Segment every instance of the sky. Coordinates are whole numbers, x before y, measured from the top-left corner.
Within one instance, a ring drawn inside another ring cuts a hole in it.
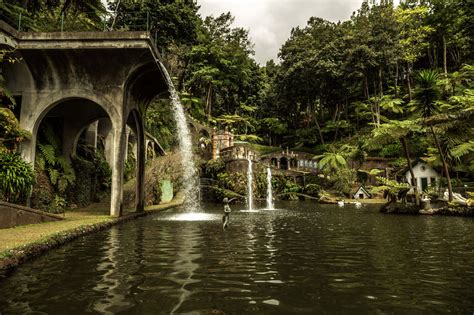
[[[289,37],[292,28],[298,26],[305,26],[310,17],[315,16],[334,22],[346,20],[360,7],[362,0],[197,0],[201,8],[199,12],[203,17],[210,15],[217,16],[222,13],[229,12],[235,17],[234,26],[243,28],[249,31],[249,34],[254,45],[255,55],[255,60],[263,65],[270,59],[277,59],[277,55],[280,47]]]

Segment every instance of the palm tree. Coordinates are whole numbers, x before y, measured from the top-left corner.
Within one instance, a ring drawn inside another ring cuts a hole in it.
[[[426,120],[438,112],[438,103],[441,93],[440,89],[437,84],[439,79],[439,76],[437,72],[432,70],[423,70],[418,72],[415,78],[416,86],[412,101],[411,103],[415,112],[419,113],[429,127],[438,151],[443,167],[444,172],[447,180],[449,197],[449,201],[453,201],[453,194],[450,176],[449,174],[448,165],[446,161],[445,155],[442,149],[432,123],[430,123]]]

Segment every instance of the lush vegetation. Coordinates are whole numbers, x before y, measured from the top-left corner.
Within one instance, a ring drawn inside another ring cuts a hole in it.
[[[319,160],[325,176],[340,191],[347,192],[356,180],[363,182],[365,177],[375,175],[356,172],[368,156],[398,158],[398,165],[411,170],[414,159],[422,158],[440,170],[447,179],[446,184],[452,197],[452,176],[458,183],[474,181],[474,92],[473,88],[474,70],[474,3],[467,0],[404,0],[396,7],[391,0],[364,0],[359,10],[348,20],[335,23],[316,17],[310,18],[306,26],[292,29],[291,34],[280,50],[277,61],[271,60],[262,66],[253,60],[253,46],[245,29],[232,27],[233,17],[229,13],[214,17],[200,17],[195,1],[144,0],[140,1],[109,1],[107,10],[100,1],[17,1],[7,0],[3,9],[10,17],[21,12],[25,13],[24,27],[32,29],[55,29],[61,20],[71,24],[62,27],[89,29],[149,30],[156,41],[188,113],[201,123],[220,128],[228,125],[239,139],[251,142],[257,146],[287,147],[311,150]],[[145,118],[147,128],[168,150],[176,144],[174,126],[169,107],[160,100],[148,106]],[[46,162],[44,167],[57,191],[61,193],[73,178],[69,167],[47,146],[52,143],[42,143],[40,150]],[[14,127],[12,132],[7,130],[0,136],[11,139],[19,139],[24,136]],[[244,185],[235,177],[235,187],[225,187],[240,193]],[[400,187],[385,181],[386,190],[391,194]],[[226,181],[224,172],[211,172],[217,181]],[[282,184],[282,191],[292,192],[291,184]],[[126,165],[133,174],[133,160]]]
[[[348,21],[334,23],[315,17],[311,18],[306,26],[294,28],[290,37],[280,49],[279,62],[271,60],[263,66],[254,62],[252,46],[246,30],[232,27],[233,17],[229,14],[203,18],[198,15],[196,4],[185,2],[173,5],[164,1],[151,0],[110,6],[119,12],[125,26],[126,16],[140,12],[155,12],[149,16],[153,30],[157,35],[159,46],[189,114],[203,123],[216,127],[230,126],[240,139],[269,146],[311,148],[321,160],[324,171],[328,176],[343,169],[359,168],[367,156],[385,156],[405,160],[398,165],[411,167],[411,161],[421,157],[442,171],[447,180],[446,184],[451,192],[450,173],[471,182],[474,175],[473,114],[473,4],[465,0],[407,0],[396,6],[389,0],[365,1]],[[160,140],[172,137],[173,127],[162,111],[163,106],[150,106],[148,124]],[[347,187],[355,175],[348,170],[345,179]],[[165,143],[172,145],[173,141],[165,139]]]

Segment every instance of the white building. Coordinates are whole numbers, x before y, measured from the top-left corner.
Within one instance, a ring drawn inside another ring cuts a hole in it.
[[[425,163],[421,162],[416,162],[413,166],[413,170],[416,181],[417,187],[420,193],[424,191],[430,186],[436,186],[439,181],[439,176],[438,172],[431,167]],[[411,175],[408,169],[405,174],[406,181],[411,184]],[[411,188],[410,193],[414,192]]]
[[[372,195],[362,186],[361,185],[353,196],[354,199],[368,199],[372,198]]]

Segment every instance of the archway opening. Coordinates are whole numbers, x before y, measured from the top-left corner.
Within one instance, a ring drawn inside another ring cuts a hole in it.
[[[53,105],[44,111],[35,124],[33,138],[35,151],[34,158],[37,183],[33,188],[31,203],[33,207],[54,212],[61,212],[67,207],[83,206],[105,199],[110,188],[111,169],[106,161],[104,151],[97,151],[97,135],[98,119],[105,119],[110,120],[106,111],[96,103],[85,99],[67,99]]]
[[[284,170],[288,170],[289,165],[288,164],[288,159],[286,157],[282,157],[281,159],[280,157],[280,169]]]

